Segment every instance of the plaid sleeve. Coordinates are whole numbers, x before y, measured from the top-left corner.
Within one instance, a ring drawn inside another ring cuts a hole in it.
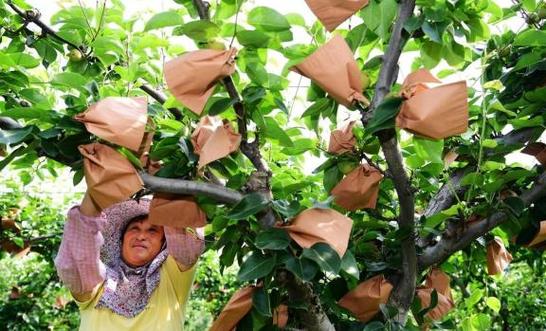
[[[100,248],[103,243],[103,239],[101,231],[106,221],[104,213],[97,217],[90,217],[81,214],[78,205],[71,208],[68,214],[68,221],[65,223],[63,236],[59,251],[55,259],[55,264],[59,277],[72,293],[84,293],[91,292],[96,286],[104,281],[106,270],[104,265],[100,259]]]
[[[170,255],[176,260],[182,271],[189,269],[196,263],[200,255],[203,253],[205,245],[204,240],[204,228],[197,228],[195,233],[186,229],[182,229],[173,227],[165,226],[164,230],[167,243],[167,248]]]

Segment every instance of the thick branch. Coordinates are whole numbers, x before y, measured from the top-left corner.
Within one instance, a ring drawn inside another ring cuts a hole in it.
[[[454,171],[448,181],[429,202],[424,215],[428,217],[433,215],[452,206],[457,201],[453,193],[455,192],[459,196],[463,195],[470,186],[461,186],[460,181],[465,174],[474,167],[470,165],[464,168]],[[531,141],[535,141],[541,134],[543,130],[542,128],[524,128],[526,129],[512,131],[505,135],[495,139],[499,146],[504,146],[523,145]],[[506,154],[506,152],[499,153],[494,149],[486,151],[485,155],[490,157],[493,156]]]
[[[466,247],[474,240],[488,232],[508,219],[508,211],[498,211],[485,219],[467,224],[462,234],[449,236],[445,233],[441,240],[436,244],[425,249],[423,253],[419,258],[419,267],[423,269],[435,264],[439,264],[454,253]],[[520,197],[526,206],[536,201],[546,195],[546,173],[543,173],[536,181],[534,185],[528,190],[521,194]]]
[[[409,307],[412,301],[415,290],[417,267],[417,262],[414,232],[414,198],[409,179],[404,168],[401,154],[398,146],[394,129],[380,132],[379,137],[384,155],[388,165],[388,170],[391,175],[399,200],[400,212],[398,223],[401,230],[409,235],[401,241],[402,265],[402,276],[390,300],[399,310],[398,320],[404,325]],[[367,113],[362,113],[362,121],[365,127],[377,107],[390,91],[397,78],[399,58],[407,39],[403,34],[403,28],[407,20],[412,16],[415,5],[415,0],[401,0],[399,7],[398,14],[385,55],[375,90],[375,94],[370,107],[371,111]]]
[[[241,193],[219,185],[185,180],[156,177],[144,172],[140,172],[139,174],[145,185],[145,187],[155,192],[160,192],[191,195],[202,195],[213,199],[222,203],[235,204],[242,200],[243,196]]]
[[[77,45],[58,35],[55,31],[42,21],[40,19],[40,13],[36,10],[23,11],[12,3],[11,1],[7,1],[8,6],[9,6],[21,17],[27,22],[31,22],[35,24],[40,27],[43,33],[50,35],[55,38],[61,42],[71,46],[76,49],[78,49],[85,57],[85,51],[82,47]]]
[[[143,91],[162,105],[166,102],[166,96],[164,95],[160,92],[155,90],[149,86],[147,85],[141,85],[140,88]],[[167,110],[174,116],[176,120],[180,120],[182,118],[182,114],[179,109],[175,108],[168,108]]]

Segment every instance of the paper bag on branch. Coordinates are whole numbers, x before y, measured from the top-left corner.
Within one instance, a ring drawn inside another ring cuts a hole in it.
[[[531,242],[526,245],[528,247],[538,246],[539,245],[545,241],[546,241],[546,221],[542,221],[541,220],[539,229],[537,233]]]
[[[329,153],[336,154],[340,155],[344,153],[353,151],[354,147],[356,143],[356,139],[352,131],[355,121],[351,121],[342,127],[331,132],[328,150]]]
[[[191,135],[191,141],[194,148],[194,153],[199,155],[198,169],[214,161],[224,157],[237,150],[239,147],[241,140],[241,136],[234,132],[229,122],[223,121],[217,117],[205,116],[200,121],[197,127]]]
[[[84,169],[85,177],[90,197],[97,206],[104,209],[116,203],[126,200],[142,188],[143,183],[132,164],[123,156],[114,149],[106,145],[98,143],[91,143],[93,144],[82,145],[77,148],[83,156]]]
[[[512,256],[506,249],[500,237],[495,237],[487,246],[487,262],[488,274],[491,275],[502,273],[504,270],[512,260]]]
[[[150,205],[149,216],[150,223],[164,226],[168,226],[180,228],[187,228],[185,227],[196,228],[206,226],[206,215],[201,209],[192,196],[187,196],[164,193],[155,193]]]
[[[311,79],[339,103],[349,107],[357,100],[366,103],[370,102],[362,95],[362,87],[361,74],[352,52],[343,37],[337,35],[310,55],[302,62],[291,68],[291,70]]]
[[[321,22],[330,33],[338,26],[362,8],[368,4],[368,0],[305,0],[310,9]]]
[[[234,329],[242,318],[252,309],[252,297],[256,287],[252,286],[247,286],[235,292],[211,327],[208,331],[230,331]]]
[[[425,316],[433,320],[439,320],[453,308],[454,304],[449,283],[450,279],[442,270],[434,268],[428,275],[424,286],[417,289],[416,294],[421,302],[421,306],[423,309],[429,307],[431,303],[431,298],[433,290],[436,290],[438,300],[436,306],[425,314]]]
[[[274,309],[273,314],[273,325],[276,325],[277,327],[282,329],[282,328],[286,327],[288,320],[289,317],[288,312],[288,306],[282,304],[278,306],[278,307]]]
[[[535,143],[530,143],[520,152],[530,155],[535,156],[538,162],[544,166],[546,166],[546,144],[539,142],[533,142]]]
[[[235,57],[237,50],[233,48],[226,50],[220,50],[206,49],[189,52],[167,62],[164,68],[164,74],[167,85],[173,96],[197,115],[201,114],[208,99],[212,95],[217,81],[232,74],[235,70]]]
[[[373,318],[380,310],[380,304],[386,304],[393,288],[392,284],[385,279],[383,275],[377,275],[361,283],[355,288],[343,296],[338,302],[340,306],[350,311],[359,321],[367,322]]]
[[[429,87],[428,83],[442,83],[425,69],[420,69],[407,77],[402,86],[402,90],[401,95],[406,99],[402,104],[400,112],[396,119],[396,125],[413,133],[422,136],[433,139],[442,139],[466,132],[468,125],[468,114],[467,91],[466,82],[462,81],[433,87]]]
[[[85,124],[87,131],[97,136],[114,144],[125,147],[138,152],[144,137],[147,120],[147,102],[145,97],[136,97],[132,98],[122,97],[108,97],[92,105],[83,113],[76,115],[74,119]]]
[[[379,184],[383,176],[377,169],[367,164],[363,164],[353,170],[334,187],[331,192],[331,195],[335,197],[336,204],[348,210],[353,211],[358,209],[371,208],[375,208],[379,190]]]
[[[281,227],[288,231],[289,236],[303,248],[310,248],[315,244],[321,242],[326,243],[342,257],[346,252],[351,231],[352,223],[351,219],[332,209],[311,208],[304,211],[297,215],[289,225]]]

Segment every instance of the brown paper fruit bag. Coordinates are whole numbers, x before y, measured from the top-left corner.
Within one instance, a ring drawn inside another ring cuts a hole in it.
[[[164,70],[164,74],[167,85],[173,96],[197,115],[201,114],[208,99],[212,95],[216,83],[223,78],[232,74],[235,70],[235,57],[237,50],[233,48],[224,51],[209,49],[198,50],[186,53],[166,63]]]
[[[252,297],[256,288],[253,286],[247,286],[234,293],[218,317],[208,331],[229,331],[234,330],[239,321],[252,309]]]
[[[150,223],[165,226],[169,226],[179,228],[187,228],[185,227],[196,228],[206,226],[206,215],[201,209],[192,196],[187,196],[164,193],[155,193],[150,205],[149,216]]]
[[[366,103],[370,102],[362,95],[362,87],[361,74],[352,52],[343,37],[337,35],[310,55],[302,62],[291,68],[291,70],[311,79],[339,103],[349,107],[357,100]]]
[[[362,8],[368,4],[368,0],[305,0],[310,9],[321,22],[330,33],[338,26]]]
[[[310,248],[315,244],[321,242],[326,243],[342,257],[346,252],[351,231],[352,223],[351,219],[332,209],[311,208],[304,211],[296,216],[290,225],[281,227],[288,231],[289,236],[303,248]]]
[[[427,312],[425,316],[433,320],[439,320],[453,308],[454,304],[449,283],[450,281],[449,276],[439,269],[434,268],[428,275],[424,286],[417,289],[416,293],[421,302],[421,307],[426,308],[430,306],[431,301],[431,297],[433,290],[436,290],[438,299],[438,303],[434,308]]]
[[[353,151],[356,143],[356,139],[352,131],[355,121],[350,121],[345,125],[338,129],[336,129],[331,132],[328,150],[329,153],[341,155],[340,154]]]
[[[92,105],[84,112],[75,116],[76,120],[83,123],[86,127],[87,131],[105,140],[117,145],[125,147],[138,152],[144,137],[147,120],[147,102],[145,97],[136,97],[132,98],[120,97],[108,97]]]
[[[353,211],[358,209],[371,208],[375,208],[378,196],[380,182],[383,177],[379,170],[367,164],[363,164],[353,170],[334,187],[331,192],[331,195],[335,197],[336,204],[348,210]]]
[[[538,162],[544,166],[546,166],[546,144],[545,144],[541,142],[533,142],[535,143],[530,143],[520,152],[530,155],[535,156]]]
[[[355,288],[343,296],[338,302],[340,306],[350,311],[359,321],[367,322],[373,318],[380,310],[380,304],[386,304],[388,300],[393,287],[384,277],[383,275],[377,275],[361,283]]]
[[[407,77],[402,86],[402,95],[406,100],[402,103],[401,110],[396,119],[396,125],[417,135],[433,139],[441,139],[460,134],[466,132],[468,125],[468,112],[467,91],[466,82],[462,81],[433,87],[429,87],[426,83],[441,83],[425,69],[420,69]]]
[[[487,246],[487,262],[488,274],[491,275],[502,273],[504,270],[512,260],[512,256],[506,249],[503,243],[501,238],[495,237]]]
[[[126,200],[142,188],[143,183],[132,164],[123,156],[114,149],[106,145],[98,143],[91,143],[93,144],[82,145],[77,148],[83,156],[84,169],[85,177],[90,197],[95,204],[103,210],[116,203]]]
[[[191,139],[195,154],[199,155],[198,168],[201,168],[210,163],[226,156],[238,149],[241,141],[241,136],[234,132],[229,122],[223,121],[216,117],[205,116],[200,121],[197,127],[192,134]]]

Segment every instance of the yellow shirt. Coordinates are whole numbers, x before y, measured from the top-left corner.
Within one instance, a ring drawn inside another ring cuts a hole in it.
[[[102,294],[103,290],[102,284],[97,290],[92,299],[84,302],[77,302],[80,309],[81,321],[79,331],[115,331],[119,330],[144,331],[181,331],[184,327],[184,318],[186,305],[188,300],[195,273],[196,266],[184,272],[180,271],[174,259],[169,255],[161,267],[159,284],[152,294],[146,307],[143,311],[133,318],[128,318],[117,314],[106,308],[94,308]]]

